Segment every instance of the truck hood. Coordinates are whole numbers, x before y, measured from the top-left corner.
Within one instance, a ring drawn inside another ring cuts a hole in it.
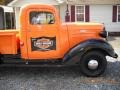
[[[104,26],[103,24],[99,23],[81,23],[76,22],[72,23],[65,23],[68,29],[68,33],[69,32],[72,34],[77,34],[90,33],[99,33],[103,30]]]
[[[66,24],[69,36],[70,47],[72,47],[81,42],[85,40],[92,39],[97,39],[101,38],[99,34],[100,34],[101,31],[103,31],[103,24],[99,23],[78,23],[74,22],[76,23],[64,23],[65,26]]]
[[[69,23],[63,23],[65,24],[69,27],[76,28],[87,29],[91,30],[89,29],[103,29],[103,24],[101,23],[91,23],[81,22],[83,23],[75,22],[71,22]]]

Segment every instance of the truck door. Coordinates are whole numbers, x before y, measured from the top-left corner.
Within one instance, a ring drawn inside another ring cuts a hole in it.
[[[58,26],[57,22],[55,18],[55,14],[53,14],[53,13],[49,11],[36,10],[32,10],[28,12],[29,18],[28,17],[29,21],[29,22],[27,26],[27,42],[28,58],[31,59],[50,59],[59,58],[59,51],[60,47],[59,40],[59,33]]]

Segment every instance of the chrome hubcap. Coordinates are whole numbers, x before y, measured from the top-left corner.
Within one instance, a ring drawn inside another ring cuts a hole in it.
[[[88,63],[88,68],[93,70],[96,69],[97,69],[98,65],[98,61],[96,60],[90,60]]]

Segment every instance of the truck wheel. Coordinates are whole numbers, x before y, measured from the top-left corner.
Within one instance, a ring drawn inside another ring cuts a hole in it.
[[[98,51],[91,51],[83,55],[83,57],[80,61],[80,68],[82,73],[87,76],[94,77],[101,75],[103,73],[104,73],[105,70],[107,65],[107,61],[105,55]]]

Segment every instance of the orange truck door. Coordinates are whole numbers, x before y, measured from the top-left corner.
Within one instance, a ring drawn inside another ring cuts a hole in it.
[[[55,21],[55,16],[52,12],[48,11],[37,10],[33,9],[35,10],[29,10],[27,14],[28,14],[29,18],[28,17],[29,21],[29,22],[26,28],[27,28],[27,47],[26,45],[28,52],[28,58],[31,59],[50,59],[59,58],[59,51],[60,47],[59,40],[59,32],[56,20]]]

